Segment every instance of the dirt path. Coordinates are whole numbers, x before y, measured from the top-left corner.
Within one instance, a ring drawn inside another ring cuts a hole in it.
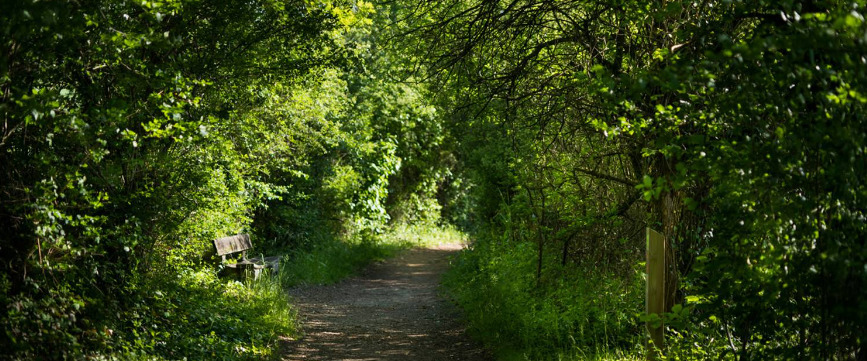
[[[358,276],[330,286],[308,286],[296,288],[290,291],[298,306],[304,334],[303,339],[288,342],[283,360],[350,360],[354,361],[391,360],[433,361],[449,360],[481,361],[490,359],[487,353],[465,335],[456,307],[438,296],[440,276],[448,268],[448,257],[462,248],[457,243],[426,249],[413,249],[383,263],[371,266]]]

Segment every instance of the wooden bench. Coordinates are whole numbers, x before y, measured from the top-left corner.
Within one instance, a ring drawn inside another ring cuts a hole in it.
[[[246,251],[252,248],[252,243],[248,234],[240,234],[233,236],[225,237],[214,240],[217,255],[221,255],[223,265],[234,270],[241,276],[246,270],[250,270],[253,274],[257,279],[262,270],[267,268],[271,269],[272,274],[276,274],[279,268],[280,256],[247,258]],[[241,258],[235,258],[236,262],[227,261],[227,256],[241,251]]]

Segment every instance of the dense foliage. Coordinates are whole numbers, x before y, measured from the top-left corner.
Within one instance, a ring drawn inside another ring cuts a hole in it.
[[[666,356],[672,359],[864,359],[867,355],[867,161],[867,27],[862,0],[701,1],[461,0],[373,3],[362,1],[302,0],[12,1],[0,2],[0,302],[1,356],[15,359],[142,358],[259,358],[272,354],[278,336],[295,333],[292,312],[281,288],[287,284],[335,281],[371,259],[387,256],[408,243],[398,240],[420,231],[394,225],[452,223],[473,232],[475,245],[458,260],[446,281],[478,337],[518,358],[638,357],[644,351],[643,322],[661,320],[642,316],[644,229],[655,228],[667,236]],[[222,280],[211,240],[240,232],[252,233],[257,252],[285,254],[290,263],[278,278],[244,283]]]
[[[294,322],[280,285],[268,279],[246,285],[218,280],[212,239],[241,232],[252,233],[257,252],[299,253],[299,249],[335,248],[344,239],[376,240],[391,217],[434,223],[439,215],[435,194],[445,169],[436,162],[444,149],[442,127],[423,86],[396,82],[390,73],[400,68],[376,42],[390,15],[377,12],[370,3],[330,1],[22,1],[0,3],[0,109],[3,119],[0,147],[0,306],[0,347],[5,358],[76,359],[83,357],[133,357],[235,359],[271,354],[278,336],[294,333]],[[354,258],[353,267],[379,253]]]
[[[473,191],[481,231],[477,243],[450,284],[481,334],[517,330],[535,337],[517,344],[531,355],[593,353],[601,349],[563,336],[584,328],[607,334],[607,344],[628,351],[619,340],[640,336],[639,319],[615,316],[644,312],[640,301],[606,314],[613,324],[598,323],[593,304],[571,298],[573,293],[594,293],[612,301],[630,297],[635,268],[644,260],[644,227],[655,228],[669,237],[666,322],[671,358],[798,359],[864,359],[867,292],[865,149],[867,65],[863,1],[666,1],[662,2],[529,0],[497,1],[434,1],[412,9],[409,45],[423,53],[428,72],[446,90],[440,100],[452,111],[450,123]],[[536,316],[556,318],[544,332],[525,320]],[[526,264],[531,253],[535,259],[533,268]],[[589,305],[575,312],[576,303]]]

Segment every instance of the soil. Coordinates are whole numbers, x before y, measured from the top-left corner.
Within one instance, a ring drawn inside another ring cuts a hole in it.
[[[440,281],[441,275],[449,266],[449,257],[461,249],[461,244],[447,244],[439,246],[409,250],[396,257],[367,268],[358,276],[333,285],[323,286],[303,286],[289,290],[298,309],[303,335],[299,340],[286,340],[283,360],[347,360],[358,361],[391,360],[435,361],[446,360],[487,361],[492,359],[482,347],[467,337],[457,307],[441,296]]]

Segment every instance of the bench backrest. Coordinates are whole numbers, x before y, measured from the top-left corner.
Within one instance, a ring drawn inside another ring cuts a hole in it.
[[[224,256],[231,253],[241,252],[246,250],[252,248],[252,244],[248,234],[240,234],[232,236],[225,237],[214,240],[217,255]]]

